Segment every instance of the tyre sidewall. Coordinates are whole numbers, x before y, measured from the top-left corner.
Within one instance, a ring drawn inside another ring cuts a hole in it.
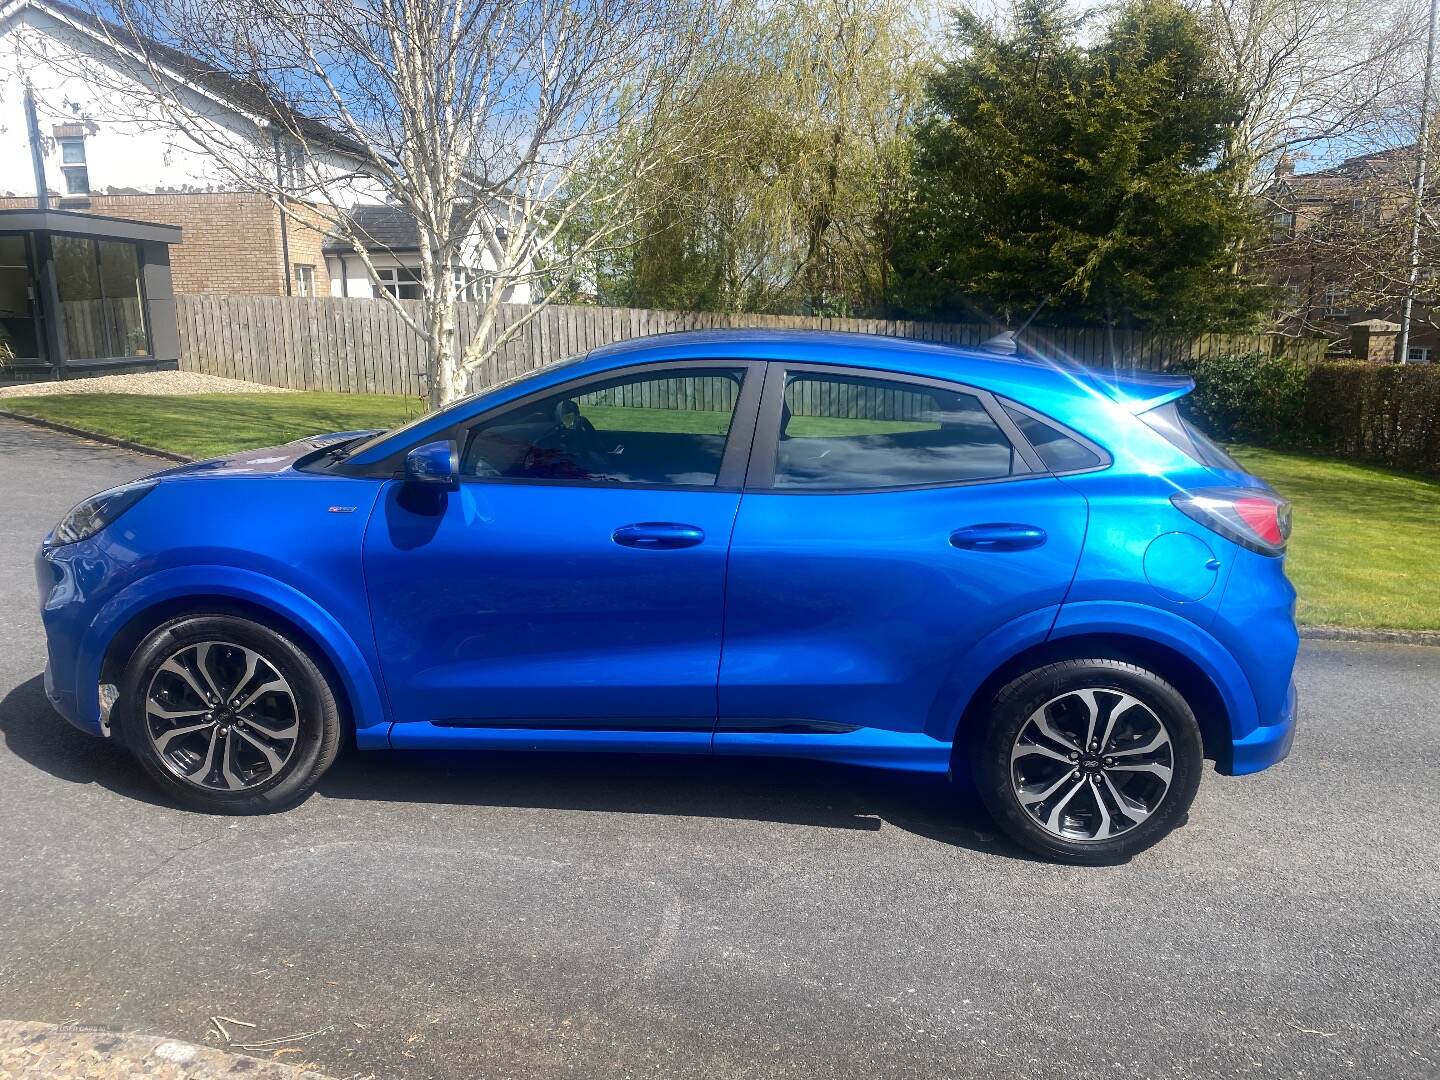
[[[292,803],[308,791],[333,760],[338,747],[339,725],[334,696],[323,673],[307,653],[287,636],[268,626],[228,614],[185,616],[160,627],[141,644],[127,666],[120,684],[116,718],[123,740],[148,774],[177,801],[210,812],[244,814],[270,811]],[[178,650],[205,641],[229,642],[259,651],[289,683],[298,710],[300,730],[296,749],[278,775],[253,788],[235,792],[197,787],[179,778],[164,765],[147,731],[144,710],[146,693],[158,668]]]
[[[1204,761],[1201,737],[1192,710],[1176,689],[1153,672],[1119,661],[1096,659],[1059,662],[1039,668],[1011,682],[997,694],[988,727],[982,739],[974,771],[976,785],[984,803],[1006,834],[1027,848],[1050,859],[1081,864],[1105,864],[1123,861],[1158,842],[1184,822],[1197,789]],[[1171,784],[1159,808],[1146,821],[1107,841],[1068,841],[1047,831],[1022,807],[1012,785],[1010,756],[1016,738],[1036,709],[1067,692],[1086,688],[1114,690],[1135,696],[1162,721],[1171,740],[1174,763]]]

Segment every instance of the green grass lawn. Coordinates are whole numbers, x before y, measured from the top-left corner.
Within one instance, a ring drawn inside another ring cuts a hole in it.
[[[1270,482],[1294,504],[1294,527],[1287,568],[1300,593],[1299,614],[1302,623],[1440,630],[1440,482],[1376,468],[1307,456],[1240,447],[1233,452],[1247,467]],[[0,410],[15,411],[201,458],[329,431],[394,426],[416,415],[422,406],[414,400],[378,395],[296,393],[290,394],[165,396],[99,394],[0,399]],[[676,410],[664,420],[666,430],[723,433],[729,420],[724,413]],[[801,435],[854,434],[857,422],[795,417],[791,433]],[[630,408],[595,407],[587,411],[599,428],[625,429]],[[864,425],[877,431],[913,427],[878,422]],[[647,430],[655,430],[657,410],[645,410]]]
[[[1298,619],[1306,624],[1440,630],[1440,482],[1378,468],[1307,456],[1234,446],[1233,455],[1293,503],[1293,528],[1286,568],[1299,593]]]
[[[156,395],[86,394],[0,398],[0,409],[34,416],[197,458],[211,457],[237,450],[272,445],[307,435],[334,431],[394,427],[422,411],[419,401],[391,396],[308,392],[287,394]]]

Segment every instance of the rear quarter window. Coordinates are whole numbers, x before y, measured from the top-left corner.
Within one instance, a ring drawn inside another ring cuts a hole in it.
[[[1019,429],[1049,471],[1059,473],[1084,471],[1103,465],[1105,461],[1100,454],[1056,426],[1006,403],[1004,407],[1006,414]]]
[[[1140,420],[1198,463],[1219,470],[1246,473],[1244,467],[1181,413],[1175,400],[1138,415]]]

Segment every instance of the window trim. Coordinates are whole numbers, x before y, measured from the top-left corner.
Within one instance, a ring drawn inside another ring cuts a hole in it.
[[[578,487],[607,490],[714,492],[740,493],[755,434],[759,404],[766,379],[766,360],[717,356],[691,359],[659,359],[590,374],[539,389],[471,415],[418,442],[413,442],[364,470],[362,474],[403,480],[405,456],[416,447],[430,442],[453,438],[462,456],[471,429],[559,393],[585,394],[585,387],[636,378],[684,377],[700,370],[726,369],[744,371],[715,484],[705,485],[634,483],[580,479],[460,476],[460,483],[557,488]]]
[[[294,279],[295,296],[313,298],[317,296],[316,289],[316,264],[297,263],[292,263]]]
[[[963,383],[883,369],[813,362],[771,361],[759,410],[744,489],[748,493],[811,497],[838,495],[875,494],[974,486],[1010,482],[1048,475],[1037,455],[999,406],[996,397],[989,391]],[[831,488],[817,489],[775,487],[774,477],[779,445],[779,431],[784,402],[784,391],[791,373],[827,375],[909,384],[924,388],[971,395],[976,398],[1012,446],[1019,459],[1016,471],[1006,476],[877,487]]]

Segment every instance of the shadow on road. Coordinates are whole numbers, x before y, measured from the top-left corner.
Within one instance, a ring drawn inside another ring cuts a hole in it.
[[[364,753],[351,749],[342,754],[317,789],[325,798],[363,801],[530,808],[752,820],[811,827],[877,832],[883,823],[939,842],[1009,858],[1030,858],[998,834],[972,793],[939,777],[895,773],[800,760],[613,754],[407,751]],[[72,784],[98,784],[125,797],[152,804],[168,805],[121,746],[77,732],[50,708],[39,675],[12,689],[0,701],[0,735],[9,751],[36,768]]]

